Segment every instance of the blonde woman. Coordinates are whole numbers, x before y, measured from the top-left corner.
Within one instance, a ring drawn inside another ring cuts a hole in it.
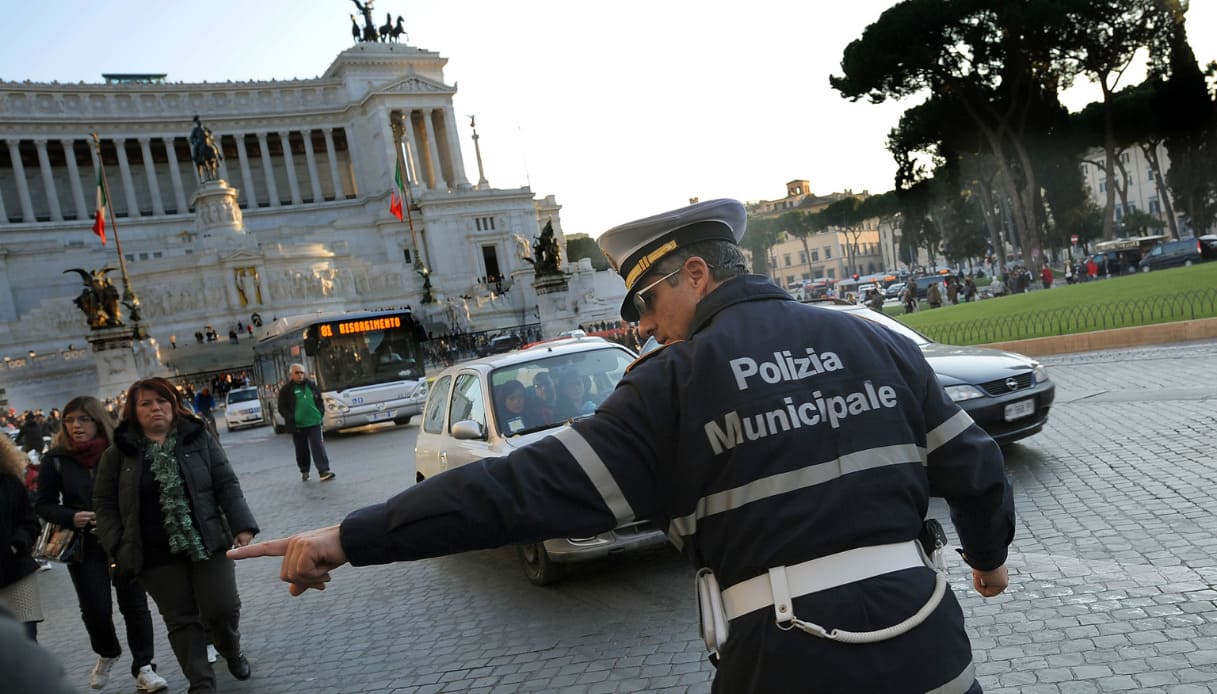
[[[38,565],[32,555],[32,549],[40,532],[40,525],[34,513],[23,479],[28,458],[8,436],[0,436],[0,604],[13,613],[17,620],[23,623],[30,639],[36,641],[37,623],[43,620],[36,576]]]
[[[127,642],[132,658],[130,670],[139,692],[157,692],[169,685],[156,671],[152,619],[144,589],[131,576],[111,575],[109,558],[94,532],[96,521],[92,500],[95,475],[100,458],[113,441],[113,423],[101,402],[90,396],[72,398],[65,406],[60,429],[42,460],[36,509],[41,517],[62,527],[72,527],[85,533],[82,560],[68,567],[92,650],[99,657],[90,675],[90,686],[95,689],[105,688],[122,651],[113,618],[112,592],[115,596],[126,625]]]

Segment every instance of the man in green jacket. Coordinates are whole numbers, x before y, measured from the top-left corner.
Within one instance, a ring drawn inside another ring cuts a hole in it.
[[[309,480],[310,452],[322,482],[334,479],[335,475],[330,469],[329,459],[325,449],[321,426],[323,418],[324,405],[319,389],[315,383],[307,378],[307,371],[301,363],[295,363],[290,366],[290,379],[278,392],[278,408],[287,428],[293,435],[296,461],[303,481]]]

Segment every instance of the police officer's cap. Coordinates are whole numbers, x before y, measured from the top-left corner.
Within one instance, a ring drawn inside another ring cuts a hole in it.
[[[640,319],[632,302],[634,292],[644,286],[640,282],[654,264],[677,249],[702,241],[721,240],[738,244],[744,234],[746,223],[746,210],[741,202],[731,199],[716,199],[692,205],[627,223],[608,230],[599,237],[598,243],[612,266],[625,280],[627,291],[621,310],[622,317],[631,323]]]

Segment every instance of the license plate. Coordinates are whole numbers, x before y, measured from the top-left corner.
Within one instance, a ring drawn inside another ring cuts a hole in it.
[[[380,421],[385,420],[392,419],[394,415],[393,411],[389,410],[381,412],[376,412],[369,415],[369,421]]]
[[[1034,399],[1029,399],[1006,405],[1004,411],[1004,416],[1006,421],[1011,421],[1031,415],[1035,412],[1035,403]]]

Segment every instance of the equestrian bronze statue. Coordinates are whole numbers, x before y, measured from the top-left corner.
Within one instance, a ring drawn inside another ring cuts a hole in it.
[[[214,139],[211,130],[200,122],[200,118],[196,115],[193,120],[194,126],[189,137],[189,141],[191,145],[192,160],[196,167],[200,183],[219,179],[219,164],[223,159],[221,151]]]

